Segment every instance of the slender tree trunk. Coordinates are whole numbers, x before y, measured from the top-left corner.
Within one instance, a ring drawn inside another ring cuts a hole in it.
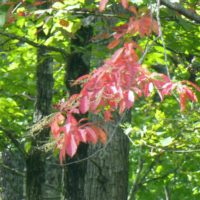
[[[98,151],[100,152],[93,157],[89,157],[87,164],[87,169],[85,177],[84,194],[84,200],[127,200],[128,192],[128,155],[129,151],[128,144],[128,139],[123,132],[119,125],[122,121],[128,121],[130,118],[128,113],[122,120],[121,116],[116,115],[112,122],[107,123],[98,117],[92,116],[91,120],[94,120],[98,122],[101,121],[101,128],[104,128],[108,136],[108,143],[105,149],[102,144],[94,145],[89,145],[87,156],[93,155],[93,154]],[[107,26],[107,30],[105,31],[105,27],[98,27],[101,33],[103,28],[106,33],[112,30],[111,29],[115,23],[115,19],[107,18],[102,19],[111,26]],[[113,5],[113,13],[123,13],[124,11],[117,5]],[[99,150],[103,147],[104,150]],[[102,20],[101,18],[96,20]],[[86,1],[92,1],[88,0]]]
[[[107,123],[104,122],[104,129],[108,135],[108,143],[105,149],[101,150],[97,155],[91,158],[87,162],[87,171],[85,177],[85,185],[84,190],[85,200],[127,200],[128,180],[128,140],[127,138],[119,127],[119,121],[122,121],[118,115],[113,122]],[[103,148],[101,144],[97,145],[90,145],[88,151],[88,156],[93,154],[101,148]]]
[[[76,38],[71,41],[71,54],[67,61],[68,62],[66,72],[66,84],[70,94],[78,93],[80,90],[80,87],[72,88],[69,83],[82,75],[89,73],[90,54],[91,49],[87,47],[87,46],[92,35],[92,28],[90,27],[81,27],[81,29],[76,33],[75,37]],[[86,164],[85,162],[81,162],[81,163],[74,164],[67,166],[65,170],[66,172],[65,176],[66,192],[65,197],[69,200],[84,200],[84,189],[83,191],[84,185],[84,180],[86,168]],[[87,155],[87,145],[83,144],[81,144],[76,155],[73,159],[67,159],[68,163],[76,161],[86,157]],[[85,49],[80,51],[81,47],[83,49]]]
[[[42,188],[45,182],[44,178],[45,176],[45,166],[44,155],[42,151],[38,148],[44,141],[48,133],[48,130],[43,130],[32,142],[32,149],[26,161],[27,172],[26,175],[27,182],[26,183],[26,192],[27,200],[38,200],[42,199]],[[34,123],[40,120],[46,115],[50,114],[51,106],[52,95],[53,83],[53,75],[51,63],[51,59],[49,58],[45,49],[40,48],[38,51],[38,63],[36,75],[37,81],[37,95],[35,111],[34,118]]]

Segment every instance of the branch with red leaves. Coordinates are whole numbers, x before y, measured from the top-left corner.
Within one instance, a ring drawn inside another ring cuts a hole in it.
[[[105,61],[103,65],[90,73],[79,78],[72,85],[81,85],[82,89],[79,94],[75,94],[68,99],[67,101],[57,104],[56,107],[59,111],[52,120],[50,124],[53,136],[56,141],[56,146],[60,151],[60,160],[65,159],[66,154],[72,157],[74,156],[80,143],[81,142],[86,143],[91,142],[95,145],[99,139],[102,143],[106,144],[107,135],[101,128],[90,122],[87,122],[87,119],[82,119],[78,121],[74,116],[78,114],[84,114],[88,112],[95,114],[103,113],[105,121],[112,120],[113,112],[118,111],[120,115],[134,106],[134,102],[141,97],[149,97],[153,90],[157,92],[162,101],[166,95],[170,95],[174,92],[179,95],[181,111],[185,109],[187,101],[197,102],[197,98],[192,89],[193,87],[200,92],[200,88],[192,83],[188,82],[172,82],[169,77],[163,74],[148,71],[139,64],[139,57],[137,53],[139,51],[143,51],[135,41],[126,40],[124,38],[129,34],[136,34],[141,37],[148,36],[153,33],[158,34],[158,24],[148,13],[141,15],[135,9],[128,7],[127,0],[121,1],[123,6],[134,12],[135,17],[131,17],[128,23],[122,25],[115,28],[114,40],[107,46],[112,49],[125,40],[126,41],[110,58]],[[102,0],[100,3],[100,11],[104,10],[107,0]]]

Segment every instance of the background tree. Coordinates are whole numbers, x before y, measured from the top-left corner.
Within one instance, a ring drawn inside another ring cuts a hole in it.
[[[129,11],[122,12],[113,12],[113,8],[119,1],[110,1],[105,12],[98,13],[97,3],[86,4],[82,1],[69,1],[55,2],[47,9],[37,7],[47,3],[43,1],[28,1],[24,2],[12,1],[1,3],[0,34],[1,39],[0,86],[1,95],[0,100],[1,127],[0,132],[1,138],[0,143],[2,155],[1,162],[1,177],[2,199],[10,199],[9,193],[5,192],[10,179],[6,179],[5,172],[19,175],[23,177],[24,173],[18,173],[18,168],[22,172],[25,165],[25,160],[36,152],[42,152],[42,163],[46,158],[48,162],[48,171],[53,173],[51,184],[47,181],[49,173],[42,171],[41,176],[47,180],[37,185],[39,193],[31,198],[40,199],[50,197],[56,199],[61,199],[68,196],[69,192],[65,193],[66,187],[63,170],[59,163],[54,161],[46,151],[53,148],[55,144],[51,137],[46,137],[40,132],[49,121],[49,117],[43,119],[31,128],[34,110],[34,103],[37,99],[36,74],[37,66],[47,61],[50,57],[52,70],[55,81],[53,91],[53,103],[55,103],[65,95],[67,90],[64,85],[64,73],[74,66],[71,74],[80,75],[77,65],[75,69],[76,60],[71,57],[80,55],[82,60],[89,63],[91,70],[101,65],[103,59],[110,57],[112,50],[105,49],[108,43],[110,49],[117,45],[122,45],[117,41],[111,42],[111,28],[104,28],[110,26],[108,18],[115,18],[113,25],[119,26],[128,22],[130,15],[146,13],[148,4],[151,14],[158,22],[160,34],[141,38],[136,34],[131,33],[126,39],[136,39],[138,44],[144,49],[144,53],[139,53],[141,57],[140,62],[151,71],[165,72],[170,75],[172,80],[189,80],[199,85],[199,44],[198,37],[199,9],[197,1],[186,1],[180,4],[162,0],[154,2],[135,2]],[[131,123],[125,123],[122,127],[125,133],[118,134],[119,139],[108,137],[112,133],[113,121],[104,126],[104,120],[99,120],[98,126],[104,127],[107,133],[109,142],[105,149],[97,153],[99,144],[90,146],[87,155],[82,156],[83,161],[79,160],[76,164],[78,168],[87,161],[86,175],[84,185],[85,190],[74,182],[73,187],[81,188],[85,199],[103,198],[114,199],[126,199],[126,195],[130,199],[153,199],[157,198],[174,199],[199,199],[199,193],[198,162],[199,106],[192,103],[187,104],[187,111],[180,113],[176,98],[168,97],[161,104],[157,94],[153,93],[146,99],[136,100],[132,113]],[[127,148],[126,141],[128,137],[130,141],[129,162],[129,196],[126,191],[128,166],[125,158],[118,155],[127,155]],[[5,160],[6,151],[11,155],[15,152],[20,155],[23,164],[19,166],[13,158],[11,164]],[[80,32],[88,25],[93,29],[93,38],[84,39],[90,33]],[[122,122],[121,116],[116,116],[116,122],[114,122],[114,129],[119,130],[118,123]],[[93,55],[89,58],[84,48],[85,42]],[[16,199],[24,194],[23,187],[19,187],[17,193]],[[54,112],[49,106],[44,111],[44,115]],[[74,160],[67,160],[66,167],[81,157],[77,156]],[[123,189],[124,196],[120,196],[117,184]],[[52,196],[49,188],[54,188],[56,196]],[[108,1],[101,1],[101,11]],[[44,83],[49,81],[46,76],[40,79]],[[116,141],[122,144],[122,148],[115,147]],[[44,32],[45,36],[38,38],[40,31]],[[123,184],[120,183],[118,174],[123,177]],[[127,8],[127,1],[121,1],[123,6]],[[77,78],[68,74],[68,80]],[[38,160],[30,164],[37,167]],[[113,161],[108,163],[104,158]],[[71,64],[66,68],[66,62]],[[114,29],[115,33],[121,29]],[[71,180],[75,179],[71,173]],[[46,88],[45,92],[52,91]],[[36,139],[44,136],[42,140]],[[160,7],[160,3],[166,6]],[[37,53],[41,51],[39,58]],[[43,70],[38,74],[44,74]],[[90,156],[93,152],[96,156]],[[74,194],[77,189],[73,188]],[[75,167],[71,167],[72,172]],[[66,175],[70,175],[69,170]],[[30,184],[25,187],[29,188]]]

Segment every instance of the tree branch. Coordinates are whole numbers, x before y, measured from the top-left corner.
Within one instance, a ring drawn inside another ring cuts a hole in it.
[[[24,178],[25,174],[13,168],[9,167],[9,166],[2,163],[0,163],[0,166],[14,174],[19,176],[23,176]]]
[[[200,15],[199,15],[194,12],[190,10],[185,9],[182,5],[177,3],[178,4],[172,3],[168,0],[162,0],[160,1],[162,5],[164,5],[170,9],[174,10],[183,15],[187,18],[191,20],[193,20],[197,23],[200,23]]]
[[[12,133],[14,132],[12,131],[6,130],[6,129],[1,126],[0,125],[0,130],[4,132],[3,133],[7,136],[6,137],[10,139],[11,143],[12,142],[22,155],[22,156],[26,157],[26,153],[21,145],[18,140],[14,137]]]
[[[68,53],[63,49],[52,46],[48,46],[41,44],[35,42],[28,39],[24,37],[21,37],[17,35],[11,33],[7,33],[3,31],[0,30],[0,35],[6,36],[7,37],[11,39],[16,39],[20,41],[21,42],[27,43],[28,44],[34,47],[39,48],[47,49],[48,50],[61,53],[64,57],[67,57],[68,55]]]

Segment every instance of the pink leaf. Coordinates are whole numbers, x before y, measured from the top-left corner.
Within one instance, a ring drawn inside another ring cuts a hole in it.
[[[100,1],[99,10],[100,12],[104,11],[107,3],[108,3],[108,0],[102,0]]]
[[[121,100],[119,104],[119,112],[120,114],[123,113],[126,108],[126,104],[124,100]]]
[[[112,119],[112,115],[110,110],[106,110],[104,113],[104,117],[105,121],[108,121]]]
[[[75,154],[77,150],[77,145],[75,137],[75,135],[71,133],[67,134],[66,135],[66,141],[67,139],[66,144],[66,148],[67,154],[71,157],[73,157]]]
[[[124,50],[124,48],[121,48],[117,50],[112,57],[111,60],[115,63],[118,61]]]
[[[86,143],[87,141],[87,133],[84,129],[80,129],[78,130],[79,134],[80,141]]]
[[[123,6],[126,10],[128,7],[128,0],[121,0],[122,7]]]
[[[109,48],[107,49],[112,49],[116,47],[120,42],[120,40],[118,39],[117,39],[113,40],[113,41],[109,43],[107,47]]]
[[[76,126],[78,123],[74,116],[70,113],[68,113],[67,118],[67,123],[71,123],[72,125]]]
[[[58,113],[58,115],[57,113],[53,119],[52,123],[50,124],[52,135],[53,133],[54,138],[58,138],[60,134],[60,126],[58,125],[62,125],[64,123],[65,117],[60,113]]]
[[[81,113],[84,114],[89,110],[89,102],[90,104],[88,97],[87,96],[83,96],[80,100],[80,104],[79,108]]]
[[[126,108],[128,108],[128,109],[132,107],[135,99],[133,91],[129,90],[126,94]]]
[[[186,87],[185,90],[185,92],[188,98],[189,99],[194,102],[197,102],[197,98],[195,94],[194,93],[190,88]]]
[[[91,143],[96,144],[98,139],[97,135],[96,134],[92,128],[90,127],[86,127],[85,130],[87,133],[87,141],[89,142],[93,142]]]
[[[180,101],[181,111],[184,111],[185,110],[186,102],[186,95],[183,93],[181,93],[180,96]]]
[[[100,128],[96,126],[94,126],[90,127],[94,130],[98,137],[100,141],[104,144],[106,143],[107,139],[107,134]]]
[[[51,131],[53,135],[54,138],[58,138],[60,134],[60,128],[57,123],[57,121],[53,121],[50,125],[51,129]]]

